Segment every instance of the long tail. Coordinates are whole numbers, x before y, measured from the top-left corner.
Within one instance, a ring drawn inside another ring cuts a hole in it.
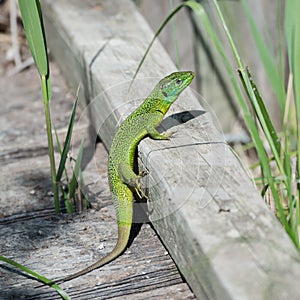
[[[130,233],[131,228],[131,224],[126,224],[118,225],[118,239],[117,243],[112,251],[101,259],[93,264],[84,269],[80,271],[60,279],[52,281],[53,282],[48,283],[48,285],[52,285],[58,283],[66,282],[75,278],[83,275],[92,271],[93,270],[103,266],[104,265],[110,262],[116,258],[123,253],[126,248],[128,241]]]

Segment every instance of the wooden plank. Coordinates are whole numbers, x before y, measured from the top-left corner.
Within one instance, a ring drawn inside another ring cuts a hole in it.
[[[84,176],[86,187],[93,209],[79,215],[55,215],[46,140],[46,134],[44,126],[43,104],[36,68],[32,67],[10,78],[0,77],[0,103],[2,108],[0,138],[0,161],[1,165],[0,180],[0,244],[1,254],[27,266],[35,271],[52,279],[69,274],[92,263],[111,250],[116,241],[117,233],[115,214],[107,182],[107,153],[102,144],[91,144],[87,137],[84,149]],[[141,227],[135,226],[136,237],[125,254],[113,263],[71,282],[65,283],[63,287],[73,299],[143,299],[147,298],[166,299],[195,299],[188,286],[183,280],[175,265],[153,230],[148,224]],[[60,299],[53,289],[46,287],[37,289],[40,283],[4,263],[0,263],[0,299]],[[67,131],[66,126],[74,98],[68,89],[56,65],[51,64],[53,94],[52,105],[52,118],[62,141]],[[70,155],[76,157],[81,137],[88,132],[88,123],[84,119],[77,116]]]
[[[212,123],[210,112],[203,110],[196,97],[191,91],[185,91],[172,109],[171,114],[177,113],[176,118],[168,118],[164,123],[164,128],[177,131],[171,141],[153,141],[146,138],[139,146],[139,156],[140,168],[146,168],[151,174],[144,179],[149,193],[148,203],[150,219],[165,245],[195,294],[201,299],[275,299],[300,298],[300,292],[297,288],[297,279],[300,275],[299,256],[286,234],[266,206],[238,161]],[[49,45],[53,55],[63,70],[67,68],[73,70],[65,75],[74,87],[78,78],[86,83],[85,96],[89,104],[86,110],[105,145],[109,147],[117,125],[149,92],[157,80],[149,77],[162,77],[175,70],[174,65],[160,44],[156,43],[145,63],[133,88],[128,92],[129,82],[153,34],[130,1],[71,1],[58,0],[44,2]],[[135,208],[144,208],[145,204],[136,204]],[[77,66],[71,65],[76,60]],[[69,54],[62,57],[63,52]]]
[[[81,269],[111,250],[116,240],[117,232],[113,206],[111,205],[100,211],[91,211],[72,217],[56,217],[52,210],[47,213],[35,214],[35,217],[19,218],[16,214],[13,220],[5,217],[0,224],[1,239],[6,239],[6,243],[1,244],[1,255],[12,258],[21,263],[49,277],[60,276],[72,273],[75,269]],[[149,225],[144,225],[128,251],[119,259],[95,272],[91,272],[85,276],[62,285],[72,299],[118,299],[126,296],[130,299],[144,299],[143,296],[152,293],[153,297],[180,299],[194,299],[193,295],[184,283],[171,258],[160,244],[159,240]],[[0,270],[0,299],[61,299],[51,288],[36,288],[39,284],[15,272],[10,268],[5,268],[3,264]]]

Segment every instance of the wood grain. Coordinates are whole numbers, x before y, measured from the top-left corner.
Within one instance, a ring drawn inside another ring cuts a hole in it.
[[[137,203],[135,209],[149,209],[149,217],[164,244],[193,291],[199,299],[300,299],[300,291],[297,287],[297,280],[300,274],[299,255],[278,222],[266,206],[236,157],[225,143],[223,138],[213,123],[214,116],[202,107],[198,95],[187,89],[174,105],[163,127],[176,132],[170,141],[153,141],[147,138],[140,144],[138,152],[140,169],[147,169],[150,175],[145,177],[144,185],[149,195],[148,205]],[[82,101],[87,106],[86,111],[88,116],[106,147],[109,148],[114,133],[118,125],[142,100],[149,92],[158,79],[175,70],[175,66],[159,43],[155,43],[132,88],[128,91],[130,81],[145,50],[153,35],[147,24],[135,8],[132,2],[127,0],[116,1],[71,1],[58,0],[44,2],[47,30],[51,52],[62,69],[70,85],[74,87],[81,81],[84,85]]]
[[[52,279],[72,273],[94,262],[113,248],[117,237],[115,216],[107,181],[107,152],[102,144],[88,138],[89,126],[87,120],[80,116],[80,109],[77,115],[70,156],[76,158],[81,137],[87,135],[84,151],[84,177],[88,194],[93,207],[87,212],[71,216],[63,215],[55,216],[45,129],[44,125],[43,104],[37,71],[32,67],[10,78],[0,77],[1,126],[0,133],[0,254],[21,263],[35,271]],[[146,224],[137,231],[137,235],[128,249],[119,259],[103,268],[81,277],[62,286],[73,299],[194,299],[192,292],[184,281],[171,258],[152,228]],[[0,262],[0,299],[61,299],[50,287],[36,288],[40,283],[11,267],[7,264]],[[52,63],[50,67],[52,76],[53,97],[51,105],[53,121],[58,131],[59,136],[62,141],[67,131],[66,125],[71,111],[74,96],[68,89],[56,65]]]

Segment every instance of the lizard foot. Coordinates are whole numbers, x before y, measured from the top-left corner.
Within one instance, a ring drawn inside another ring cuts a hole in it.
[[[139,180],[141,177],[146,175],[148,173],[141,175],[139,173],[139,178],[137,178],[134,189],[137,195],[138,195],[140,199],[144,198],[148,199],[147,195],[145,194],[141,188],[140,180]],[[144,173],[144,171],[140,172],[143,173]]]
[[[138,175],[139,178],[141,178],[149,174],[148,173],[147,171],[143,170],[144,171],[140,171]]]
[[[170,131],[168,132],[163,132],[161,135],[162,139],[167,140],[169,140],[171,136],[173,136],[175,132]]]

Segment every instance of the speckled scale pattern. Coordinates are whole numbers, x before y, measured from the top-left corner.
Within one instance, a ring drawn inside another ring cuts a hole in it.
[[[134,156],[137,145],[142,138],[147,135],[147,126],[151,125],[157,127],[172,104],[178,97],[181,92],[188,86],[194,77],[193,72],[175,72],[164,78],[155,86],[151,93],[139,107],[125,119],[115,134],[111,147],[109,155],[108,170],[108,174],[110,189],[113,195],[113,199],[116,210],[117,218],[119,223],[131,223],[132,215],[128,206],[132,206],[132,194],[130,189],[122,180],[118,171],[118,166],[121,162],[126,163],[133,169]]]
[[[62,282],[70,280],[87,273],[108,263],[120,255],[125,249],[128,243],[132,222],[133,207],[132,203],[133,199],[133,195],[131,189],[123,181],[122,174],[119,174],[120,164],[125,165],[129,171],[130,175],[130,182],[135,182],[138,177],[132,170],[133,166],[135,150],[139,142],[148,132],[147,127],[151,127],[153,133],[155,127],[159,125],[169,108],[179,95],[190,83],[195,75],[191,71],[186,72],[175,72],[164,78],[155,86],[148,98],[130,115],[126,119],[121,125],[117,131],[113,140],[109,154],[108,169],[109,186],[112,194],[112,198],[115,206],[118,224],[118,240],[113,250],[108,254],[90,266],[78,272],[57,281]]]

